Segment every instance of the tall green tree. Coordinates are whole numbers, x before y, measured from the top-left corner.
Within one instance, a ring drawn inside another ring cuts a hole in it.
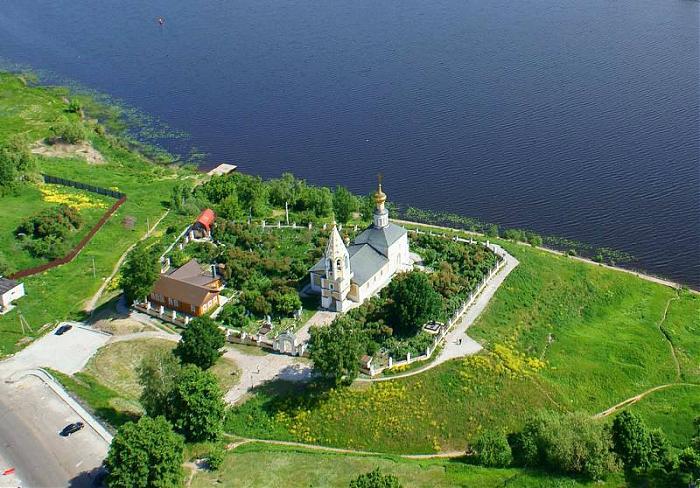
[[[222,432],[225,409],[222,392],[214,375],[208,371],[204,371],[194,365],[185,365],[176,376],[175,385],[169,394],[168,417],[173,423],[177,431],[184,435],[188,441],[195,442],[216,440]]]
[[[430,320],[436,319],[442,314],[442,300],[440,294],[435,291],[427,274],[419,271],[411,271],[411,272],[396,276],[389,285],[387,293],[391,301],[388,310],[388,319],[390,324],[399,335],[412,335],[418,332],[423,325]]]
[[[191,321],[182,334],[181,339],[173,352],[180,359],[183,364],[193,364],[204,370],[210,368],[223,353],[221,350],[225,343],[225,336],[223,332],[215,321],[209,317],[198,317]]]
[[[352,214],[358,210],[358,205],[357,198],[346,188],[342,186],[337,186],[333,194],[333,208],[336,220],[340,223],[345,223],[349,221],[352,216]]]
[[[140,398],[140,402],[147,414],[153,417],[160,415],[166,415],[168,411],[168,398],[174,386],[176,377],[180,369],[180,363],[170,350],[165,351],[156,351],[149,355],[144,357],[137,369],[140,384],[142,388],[142,392]]]
[[[382,473],[378,467],[374,470],[360,475],[351,481],[348,488],[403,488],[396,476]]]
[[[182,437],[174,432],[170,423],[162,417],[151,418],[144,415],[137,423],[129,422],[120,427],[112,442],[105,464],[108,471],[107,486],[111,488],[161,488],[182,486],[184,477],[182,466],[184,459],[184,443]]]
[[[652,439],[649,431],[642,419],[635,413],[625,410],[616,416],[612,424],[612,437],[615,451],[622,461],[627,470],[645,470],[651,467],[653,460]]]
[[[121,283],[128,303],[132,303],[137,300],[142,300],[146,298],[151,291],[160,273],[160,266],[158,260],[158,256],[141,241],[130,252],[127,257],[121,272]]]
[[[314,364],[314,368],[338,384],[344,381],[350,382],[358,376],[360,364],[359,359],[362,352],[362,339],[359,331],[355,330],[353,321],[345,316],[340,316],[327,327],[312,327],[310,331],[311,335],[309,343],[310,357]]]

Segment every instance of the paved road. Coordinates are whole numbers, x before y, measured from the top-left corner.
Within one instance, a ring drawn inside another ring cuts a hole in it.
[[[0,380],[20,371],[37,368],[49,367],[67,374],[73,374],[81,370],[98,349],[110,339],[110,335],[73,323],[73,328],[69,331],[60,336],[54,334],[55,329],[34,342],[27,347],[10,358],[0,363]]]
[[[96,350],[108,341],[111,336],[76,325],[72,329],[59,337],[50,332],[12,357],[0,363],[0,455],[1,469],[16,468],[15,477],[23,482],[21,486],[30,487],[90,486],[92,482],[89,472],[101,465],[108,449],[108,443],[87,424],[83,430],[68,438],[59,437],[58,432],[68,424],[81,420],[74,410],[50,388],[36,377],[29,376],[12,383],[5,383],[9,378],[18,379],[24,371],[44,367],[50,367],[70,375],[81,370]],[[10,478],[0,477],[0,487],[9,486]]]
[[[80,420],[71,408],[39,379],[34,377],[27,377],[13,384],[0,383],[0,457],[7,465],[1,468],[12,467],[16,469],[15,477],[22,482],[21,486],[38,488],[71,486],[82,487],[92,486],[94,477],[108,450],[108,444],[88,426],[66,439],[58,434],[67,424]],[[0,487],[8,486],[9,478],[4,480],[0,476]]]

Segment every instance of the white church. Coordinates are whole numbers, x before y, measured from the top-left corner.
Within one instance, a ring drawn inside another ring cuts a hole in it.
[[[409,251],[407,231],[402,227],[390,222],[388,212],[385,207],[386,197],[380,182],[374,197],[376,205],[372,225],[356,237],[352,243],[346,246],[334,222],[324,256],[310,271],[311,290],[321,294],[322,307],[331,311],[343,312],[360,304],[387,285],[397,272],[408,270],[412,267]]]

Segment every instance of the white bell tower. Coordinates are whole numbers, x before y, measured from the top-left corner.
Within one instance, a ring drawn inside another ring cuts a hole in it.
[[[344,302],[346,301],[353,275],[350,265],[350,259],[348,251],[340,235],[335,222],[334,222],[326,249],[325,256],[325,278],[321,280],[322,296],[322,307],[338,311],[343,311]]]

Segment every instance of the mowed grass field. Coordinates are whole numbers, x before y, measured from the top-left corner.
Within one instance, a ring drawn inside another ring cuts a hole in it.
[[[80,254],[71,263],[25,279],[26,296],[17,302],[17,308],[0,318],[0,357],[14,353],[35,336],[43,325],[71,317],[79,318],[86,301],[98,290],[103,282],[111,273],[120,256],[147,231],[149,222],[152,226],[166,211],[166,201],[171,189],[184,172],[171,168],[153,164],[138,154],[124,147],[111,137],[91,132],[90,141],[104,156],[107,164],[91,165],[81,159],[38,158],[39,169],[45,173],[108,188],[115,188],[127,194],[127,201],[95,236]],[[65,90],[27,86],[15,75],[0,74],[0,141],[16,133],[25,133],[32,140],[39,140],[49,135],[49,127],[66,113]],[[35,331],[25,338],[19,319],[20,311]],[[127,229],[122,223],[127,216],[135,218],[135,229]],[[25,197],[37,204],[39,195],[30,195]],[[2,197],[0,208],[15,207],[6,205]],[[24,202],[14,202],[23,208]],[[93,258],[96,272],[93,277]]]
[[[250,488],[257,488],[274,486],[296,488],[321,487],[347,487],[350,481],[358,475],[379,468],[385,473],[396,475],[403,486],[415,488],[492,487],[545,488],[549,487],[620,486],[624,482],[617,477],[612,477],[605,483],[596,483],[576,480],[547,473],[517,469],[495,469],[469,465],[460,460],[410,460],[393,457],[365,456],[324,453],[316,451],[258,444],[247,444],[228,452],[221,468],[217,472],[199,471],[193,476],[190,487],[232,486]]]
[[[141,388],[138,382],[138,374],[137,369],[143,358],[150,354],[165,351],[170,351],[176,346],[175,342],[162,339],[137,339],[111,343],[101,347],[90,360],[82,371],[72,376],[65,375],[54,371],[53,373],[66,388],[76,396],[84,401],[95,413],[114,427],[142,415],[143,410],[139,402]],[[234,362],[225,358],[220,358],[210,370],[217,378],[222,391],[227,391],[240,380],[240,371]]]
[[[592,415],[657,385],[679,382],[697,382],[700,301],[699,296],[642,280],[636,276],[565,258],[526,246],[498,241],[521,261],[468,334],[485,345],[485,351],[471,358],[452,361],[415,376],[370,385],[356,384],[350,388],[326,391],[293,388],[284,384],[269,385],[230,413],[227,426],[231,433],[248,437],[280,439],[394,453],[415,453],[463,449],[484,428],[515,430],[536,410],[544,408],[562,411],[583,411]],[[692,386],[684,390],[668,390],[650,395],[635,406],[652,426],[665,427],[664,415],[673,415],[675,426],[669,436],[678,448],[688,442],[700,393],[700,387]],[[671,394],[685,395],[683,400],[664,409],[644,408],[645,403]],[[677,375],[670,344],[660,329],[668,328],[680,363],[681,377]],[[666,320],[662,322],[667,304],[670,308]]]

